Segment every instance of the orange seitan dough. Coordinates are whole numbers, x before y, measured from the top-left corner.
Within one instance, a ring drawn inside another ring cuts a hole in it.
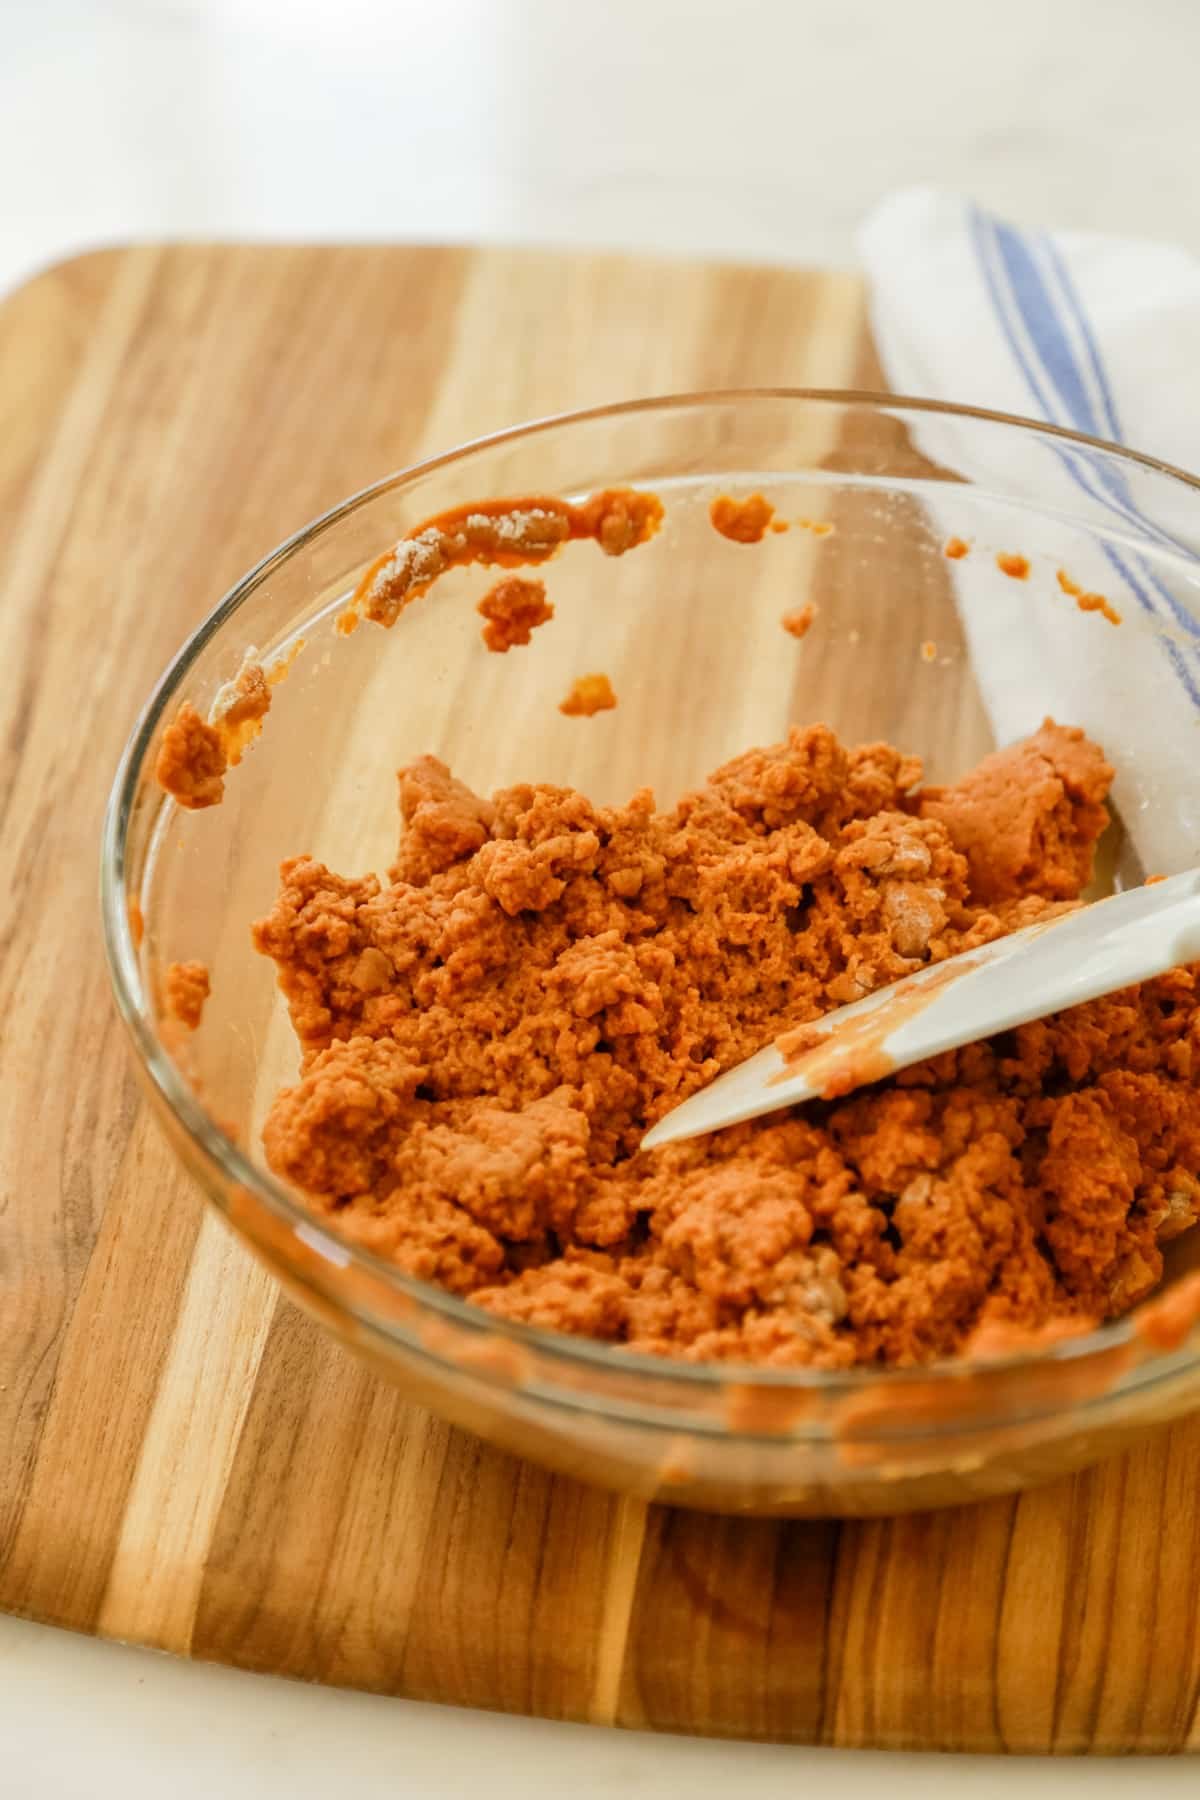
[[[657,496],[639,489],[603,489],[577,505],[549,495],[468,503],[431,517],[395,544],[366,569],[339,629],[348,634],[363,616],[389,629],[407,606],[426,593],[447,570],[477,564],[510,568],[546,562],[570,540],[592,539],[606,555],[619,556],[649,541],[659,530],[665,510]]]
[[[476,609],[486,622],[481,635],[489,652],[504,654],[513,647],[529,645],[533,630],[553,617],[555,608],[547,601],[545,585],[539,580],[510,575],[495,583],[479,602]]]
[[[817,609],[811,601],[798,608],[785,614],[780,618],[783,629],[790,635],[797,639],[801,639],[806,636],[815,619]]]
[[[973,898],[991,903],[1033,893],[1057,900],[1076,898],[1091,876],[1093,846],[1109,819],[1104,802],[1114,773],[1101,752],[1078,728],[1062,728],[1048,721],[1032,738],[985,758],[972,773],[951,788],[925,788],[920,799],[921,815],[942,822],[967,858]]]
[[[258,663],[248,663],[240,672],[236,679],[218,700],[213,723],[221,738],[228,768],[238,765],[247,746],[261,733],[263,721],[271,706],[271,684],[264,669]]]
[[[181,705],[175,720],[166,728],[156,761],[155,774],[159,785],[187,810],[200,810],[219,803],[223,797],[227,758],[220,731],[205,722],[189,702]]]
[[[237,766],[249,744],[261,733],[262,725],[271,704],[271,687],[284,677],[304,641],[298,641],[288,658],[269,674],[257,663],[247,663],[219,697],[212,721],[207,724],[189,702],[184,702],[165,732],[154,771],[159,785],[185,809],[198,810],[220,803],[224,793],[224,777],[229,768]]]
[[[1075,599],[1077,607],[1083,613],[1098,613],[1113,625],[1121,625],[1123,616],[1102,593],[1084,591],[1062,568],[1057,573],[1057,581],[1062,592]]]
[[[1161,1239],[1194,1223],[1200,1203],[1200,1009],[1196,971],[1185,970],[906,1071],[868,1090],[647,1154],[638,1149],[644,1130],[679,1100],[789,1026],[1043,915],[1086,883],[1110,771],[1095,745],[1049,722],[1029,742],[998,753],[953,787],[921,790],[919,762],[882,743],[848,750],[820,725],[734,759],[665,814],[643,790],[622,808],[597,807],[573,789],[529,785],[478,798],[432,756],[401,772],[401,854],[387,877],[343,878],[306,856],[285,863],[275,907],[254,929],[257,948],[275,960],[303,1053],[300,1080],[277,1096],[263,1134],[270,1165],[351,1239],[499,1316],[667,1356],[824,1367],[913,1364],[1031,1331],[1056,1335],[1129,1308],[1159,1278]]]
[[[995,557],[996,565],[1002,573],[1013,579],[1026,580],[1030,572],[1030,561],[1022,554],[1002,552]]]
[[[204,1005],[210,993],[210,977],[206,965],[198,961],[172,962],[165,971],[163,992],[164,1008],[168,1015],[189,1030],[195,1030],[200,1026]]]
[[[575,680],[568,694],[560,704],[558,710],[566,716],[575,717],[590,717],[601,711],[614,709],[617,705],[617,699],[608,676],[602,673],[583,675]]]
[[[709,505],[710,520],[716,532],[731,541],[743,544],[759,543],[769,528],[773,528],[775,513],[773,505],[760,493],[755,493],[740,501],[728,495],[717,496]]]

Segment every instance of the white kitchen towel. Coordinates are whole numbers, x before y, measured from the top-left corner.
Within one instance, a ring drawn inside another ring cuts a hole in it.
[[[1032,593],[1018,606],[990,558],[955,565],[956,592],[980,688],[1000,743],[1029,732],[1043,713],[1083,726],[1103,743],[1118,771],[1115,799],[1145,865],[1168,872],[1200,861],[1200,492],[1108,464],[1089,450],[1048,439],[1021,442],[1001,432],[964,437],[952,421],[931,414],[915,434],[925,453],[984,487],[1027,497],[1041,509],[1040,521],[1018,514],[1009,548],[1052,561],[1062,533],[1051,516],[1058,511],[1086,529],[1073,540],[1071,576],[1108,595],[1127,621],[1117,630],[1063,601],[1043,603]],[[860,246],[870,284],[872,324],[888,384],[893,391],[1018,414],[1126,445],[1187,469],[1200,468],[1200,261],[1179,248],[1082,233],[1023,232],[954,194],[920,188],[895,195],[877,207],[861,231]],[[937,522],[953,530],[953,488],[937,501]]]

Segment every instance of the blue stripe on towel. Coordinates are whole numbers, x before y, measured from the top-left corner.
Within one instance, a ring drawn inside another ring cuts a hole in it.
[[[1118,436],[1116,409],[1099,352],[1074,289],[1069,290],[1071,307],[1085,341],[1102,402],[1099,419],[1052,297],[1021,234],[972,208],[970,225],[980,269],[998,322],[1015,361],[1039,410],[1047,420],[1099,435],[1105,429]],[[1146,533],[1175,546],[1194,560],[1196,553],[1139,513],[1122,472],[1100,462],[1086,449],[1054,445],[1055,452],[1074,481],[1088,496]],[[1159,579],[1144,558],[1135,554],[1140,581],[1112,546],[1103,545],[1107,557],[1148,615],[1161,622],[1163,604],[1173,620],[1192,636],[1200,636],[1200,624]],[[1171,642],[1162,647],[1194,704],[1200,705],[1200,691],[1183,652]],[[1030,356],[1016,331],[991,251],[993,246],[1015,310],[1027,334],[1035,357]],[[1066,288],[1069,282],[1065,269],[1055,265]],[[1098,481],[1107,492],[1096,491]]]
[[[1200,710],[1200,688],[1179,645],[1168,639],[1161,639],[1161,646],[1189,698],[1196,707]],[[1101,547],[1110,564],[1135,595],[1145,611],[1153,612],[1152,603],[1115,546],[1103,543]]]
[[[1047,234],[1043,240],[1045,250],[1068,308],[1082,337],[1099,394],[1105,430],[1099,434],[1118,442],[1124,442],[1124,435],[1103,361],[1080,297],[1065,262],[1052,237]]]
[[[1054,298],[1039,269],[1028,240],[1014,228],[998,220],[987,218],[1016,309],[1047,379],[1062,400],[1058,411],[1047,410],[1046,417],[1093,436],[1108,436],[1123,441],[1111,393],[1096,341],[1088,326],[1078,294],[1070,288],[1070,309],[1080,327],[1101,395],[1107,403],[1099,417]],[[1195,551],[1141,511],[1134,498],[1125,471],[1097,453],[1082,449],[1079,456],[1086,461],[1099,485],[1108,492],[1113,508],[1144,533],[1196,560]],[[1196,632],[1200,629],[1169,592],[1159,588],[1184,629]],[[1058,266],[1060,281],[1070,282],[1060,257]],[[1158,582],[1147,569],[1147,577],[1157,588]]]
[[[994,223],[973,209],[971,224],[979,265],[1001,330],[1042,417],[1052,423],[1062,423],[1040,369],[1029,357],[1014,328],[989,252],[987,227]],[[1110,503],[1096,489],[1089,466],[1081,463],[1084,449],[1053,442],[1049,445],[1078,486],[1092,499],[1111,510]],[[1157,608],[1145,597],[1143,603],[1150,614],[1157,618]]]
[[[1043,370],[1060,397],[1062,406],[1075,428],[1094,436],[1105,435],[1079,371],[1069,341],[1024,238],[1013,228],[997,220],[988,220],[1018,310],[1026,326]]]

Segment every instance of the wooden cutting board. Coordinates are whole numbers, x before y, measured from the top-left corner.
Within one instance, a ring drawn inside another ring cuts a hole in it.
[[[859,280],[843,275],[497,251],[192,247],[106,251],[49,270],[0,309],[0,605],[4,915],[0,957],[0,1607],[62,1625],[258,1670],[509,1711],[667,1729],[856,1745],[1055,1751],[1200,1749],[1200,1424],[1175,1428],[1120,1460],[1038,1492],[950,1513],[862,1523],[727,1521],[614,1498],[518,1463],[425,1416],[320,1334],[202,1207],[141,1106],[102,966],[96,918],[96,842],[109,778],[135,710],[173,649],[230,581],[299,523],[386,470],[521,417],[641,393],[744,383],[877,384]]]

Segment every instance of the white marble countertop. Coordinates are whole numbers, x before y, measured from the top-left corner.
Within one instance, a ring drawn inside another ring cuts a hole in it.
[[[1158,0],[1140,25],[1127,0],[906,0],[436,0],[7,0],[0,72],[0,287],[69,248],[147,236],[526,240],[842,264],[853,259],[856,222],[888,188],[927,180],[952,184],[1029,224],[1065,224],[1200,241],[1200,214],[1195,205],[1195,69],[1200,58],[1200,11],[1193,0]]]
[[[885,190],[914,181],[943,181],[1026,223],[1073,224],[1200,243],[1194,184],[1200,9],[1195,0],[1158,0],[1139,23],[1127,0],[907,0],[436,0],[7,0],[0,78],[0,291],[47,262],[85,247],[149,237],[479,239],[597,245],[786,261],[852,262],[856,221]],[[887,1756],[657,1738],[517,1720],[325,1691],[169,1661],[0,1617],[0,1789],[6,1797],[279,1796],[459,1796],[485,1771],[490,1800],[552,1796],[784,1795],[816,1780],[833,1800],[858,1794],[1123,1797],[1148,1779],[1145,1762],[1039,1762]],[[1162,1797],[1195,1792],[1195,1764],[1156,1761],[1153,1778]]]
[[[724,1800],[779,1800],[819,1788],[823,1800],[860,1800],[882,1793],[894,1800],[1091,1800],[1135,1800],[1151,1777],[1145,1759],[1012,1759],[819,1750],[673,1737],[508,1717],[318,1688],[225,1670],[107,1644],[0,1616],[0,1793],[11,1800],[163,1800],[330,1800],[462,1800],[485,1783],[488,1800]],[[1196,1794],[1197,1768],[1193,1759],[1154,1759],[1155,1800],[1183,1800]]]

